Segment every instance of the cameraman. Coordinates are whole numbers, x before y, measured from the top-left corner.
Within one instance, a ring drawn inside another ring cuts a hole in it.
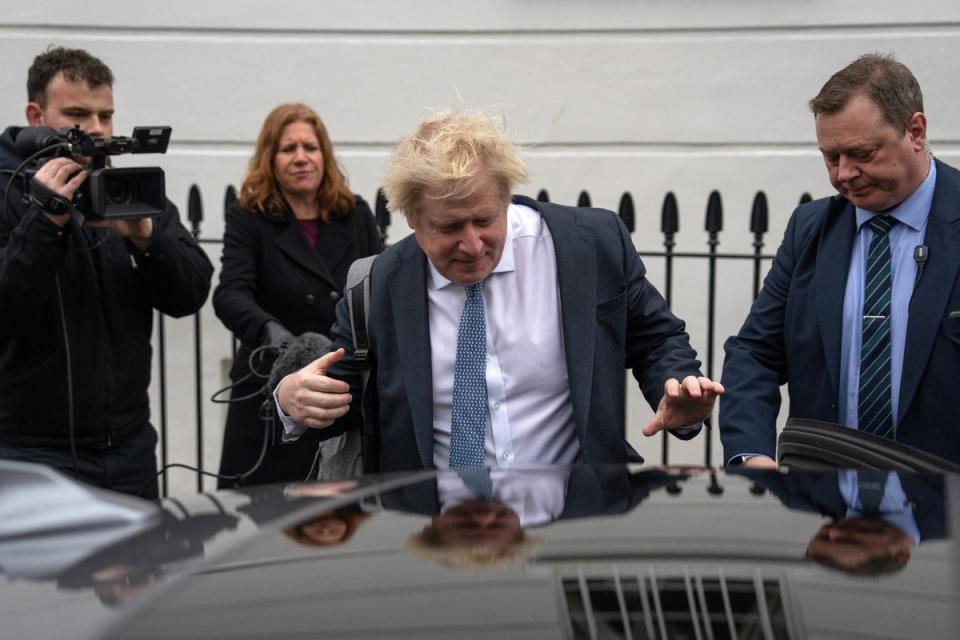
[[[46,464],[96,486],[156,498],[156,433],[151,425],[148,400],[153,309],[178,317],[199,311],[208,294],[212,270],[211,262],[180,222],[176,208],[168,201],[161,217],[135,220],[87,221],[82,225],[68,213],[57,215],[41,208],[44,198],[23,199],[32,189],[24,177],[12,175],[23,160],[14,147],[20,127],[9,127],[0,137],[0,189],[10,190],[0,208],[0,457]],[[31,126],[47,126],[57,130],[77,125],[93,137],[111,137],[113,116],[112,71],[100,60],[79,49],[54,48],[36,57],[28,72],[26,118]],[[27,166],[36,170],[34,181],[68,201],[88,177],[82,166],[89,160],[58,157]]]

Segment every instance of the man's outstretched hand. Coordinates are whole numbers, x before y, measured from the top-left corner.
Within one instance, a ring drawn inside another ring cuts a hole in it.
[[[701,422],[711,415],[717,396],[722,395],[724,391],[722,385],[705,377],[686,376],[681,383],[672,378],[666,381],[662,398],[655,414],[643,429],[643,435],[650,437],[661,431],[691,426]]]

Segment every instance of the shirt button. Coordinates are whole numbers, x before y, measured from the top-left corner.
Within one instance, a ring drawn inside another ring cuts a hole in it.
[[[312,294],[307,294],[305,297],[305,302],[308,304],[313,304],[315,300],[315,296]]]
[[[499,457],[501,461],[508,461],[512,457],[512,453],[508,451],[505,451],[501,453]]]
[[[501,407],[501,403],[499,402],[495,402],[493,406],[493,408],[495,411],[499,411]]]
[[[340,295],[337,291],[330,291],[329,296],[331,300],[335,301],[339,299]]]

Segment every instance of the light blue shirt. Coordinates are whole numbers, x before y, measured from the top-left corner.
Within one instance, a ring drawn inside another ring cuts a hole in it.
[[[897,472],[889,472],[879,506],[879,517],[900,529],[911,537],[915,543],[921,542],[921,534],[908,498],[903,489],[899,476]],[[846,513],[847,517],[858,517],[862,515],[863,507],[860,500],[857,470],[843,470],[838,472],[838,487],[848,508]]]
[[[928,177],[905,201],[887,213],[898,221],[889,232],[892,262],[891,267],[892,293],[890,326],[891,348],[891,385],[893,426],[898,424],[899,395],[903,364],[909,305],[913,293],[917,270],[914,254],[915,247],[922,245],[932,201],[936,179],[936,166],[931,158]],[[868,252],[874,233],[866,222],[876,214],[857,208],[855,213],[858,230],[854,242],[844,297],[841,351],[841,364],[838,394],[838,416],[841,424],[856,429],[859,421],[859,389],[864,283]]]

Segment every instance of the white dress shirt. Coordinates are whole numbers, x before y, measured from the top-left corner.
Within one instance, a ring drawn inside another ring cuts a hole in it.
[[[488,394],[485,466],[505,468],[526,464],[570,464],[579,457],[579,444],[575,429],[563,341],[555,249],[550,231],[537,210],[511,203],[508,208],[508,221],[504,248],[500,261],[484,282],[483,293],[486,322],[486,378]],[[438,468],[448,468],[454,372],[459,321],[465,302],[465,287],[451,282],[430,265],[427,285],[433,383],[434,464]]]
[[[524,469],[496,470],[489,473],[493,492],[489,499],[507,506],[517,514],[522,527],[535,526],[549,523],[560,517],[565,507],[566,490],[570,469],[561,467],[529,467]],[[442,513],[478,497],[464,482],[457,473],[442,473],[437,475],[438,493]]]

